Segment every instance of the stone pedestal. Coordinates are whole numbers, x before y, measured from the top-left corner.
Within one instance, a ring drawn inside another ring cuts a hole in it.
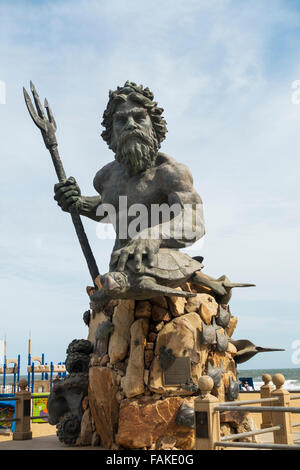
[[[105,448],[146,449],[193,449],[195,444],[193,424],[186,416],[192,417],[194,400],[199,396],[198,381],[201,376],[210,375],[215,383],[211,394],[221,401],[232,400],[232,385],[238,379],[234,359],[237,350],[229,341],[237,323],[237,319],[231,315],[227,305],[219,305],[210,289],[185,283],[182,288],[198,294],[190,299],[160,296],[142,301],[125,300],[111,301],[102,313],[90,316],[88,339],[94,344],[94,354],[91,358],[89,376],[89,398],[91,413],[102,444]]]

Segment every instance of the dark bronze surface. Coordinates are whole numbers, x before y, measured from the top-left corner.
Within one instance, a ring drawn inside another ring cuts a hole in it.
[[[208,416],[206,412],[197,412],[197,410],[195,414],[196,416],[196,438],[207,438],[209,437],[208,430]]]
[[[183,384],[188,382],[190,378],[191,368],[190,361],[190,357],[177,357],[174,361],[169,368],[164,371],[164,386],[173,386]]]

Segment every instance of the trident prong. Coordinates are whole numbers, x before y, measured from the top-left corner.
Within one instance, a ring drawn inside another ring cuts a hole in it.
[[[45,97],[44,104],[44,105],[46,109],[49,121],[53,126],[56,132],[57,127],[56,122],[54,118],[53,114],[46,98]]]
[[[51,110],[48,103],[47,99],[45,99],[45,107],[47,112],[48,120],[45,114],[37,92],[34,84],[30,80],[30,87],[36,107],[36,111],[31,99],[25,88],[23,86],[23,91],[26,104],[27,108],[32,119],[37,126],[41,131],[46,147],[49,149],[57,144],[55,133],[57,128],[55,120]]]
[[[45,116],[42,105],[40,101],[39,96],[32,81],[30,81],[30,88],[33,95],[33,96],[38,113],[39,116],[44,120],[45,120]]]
[[[24,87],[23,88],[23,92],[25,100],[26,105],[30,115],[35,124],[39,127],[41,131],[46,131],[46,126],[42,119],[39,117],[35,110],[32,102],[29,95]]]

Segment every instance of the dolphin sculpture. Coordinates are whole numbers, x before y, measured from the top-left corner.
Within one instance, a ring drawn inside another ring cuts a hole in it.
[[[236,364],[240,364],[246,362],[256,355],[256,354],[264,352],[268,352],[285,351],[285,349],[281,349],[265,348],[258,346],[254,345],[253,343],[248,340],[230,340],[230,341],[237,349],[237,353],[234,357]]]

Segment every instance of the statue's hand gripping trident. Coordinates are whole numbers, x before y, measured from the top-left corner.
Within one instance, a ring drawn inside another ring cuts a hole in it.
[[[25,88],[23,88],[25,102],[30,115],[34,122],[41,131],[45,145],[50,152],[55,169],[59,182],[63,182],[67,179],[58,150],[58,145],[55,133],[57,128],[55,120],[46,98],[44,104],[48,116],[46,117],[37,92],[32,82],[30,82],[30,87],[35,103],[36,111],[30,97]],[[69,210],[70,212],[75,229],[93,281],[94,282],[99,273],[98,268],[86,235],[78,210],[76,204],[72,204]]]

